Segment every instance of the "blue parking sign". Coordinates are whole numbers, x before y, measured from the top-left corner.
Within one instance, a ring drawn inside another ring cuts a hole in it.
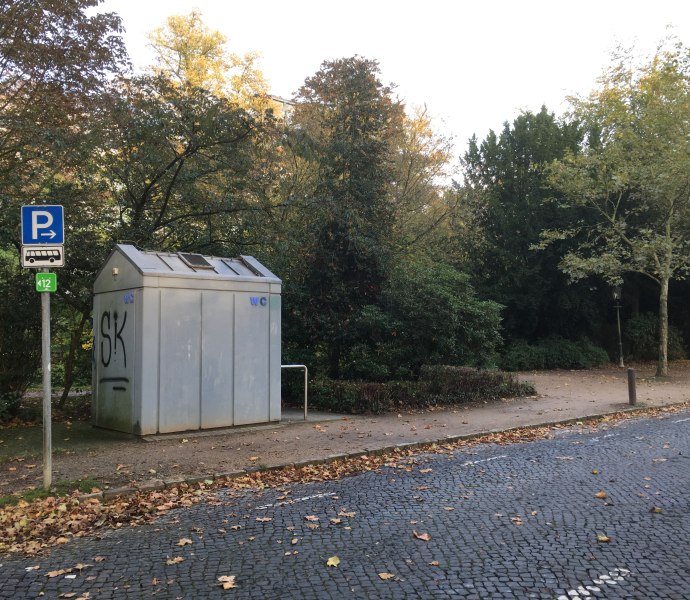
[[[64,244],[64,226],[63,207],[60,205],[46,205],[40,206],[26,205],[21,208],[22,236],[22,245],[37,245],[41,244],[60,245]]]

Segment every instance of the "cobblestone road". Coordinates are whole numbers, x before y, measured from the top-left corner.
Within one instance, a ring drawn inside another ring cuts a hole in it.
[[[206,503],[170,514],[154,525],[107,532],[102,539],[78,539],[54,550],[50,555],[32,559],[0,558],[0,598],[171,598],[237,598],[322,600],[348,598],[443,599],[447,598],[640,599],[690,599],[690,412],[655,419],[624,422],[595,432],[569,430],[552,440],[508,446],[481,446],[447,455],[421,454],[381,470],[329,483],[298,485],[231,498],[221,495]],[[216,578],[235,574],[237,588],[223,591]],[[48,578],[47,572],[73,568],[71,573]],[[333,555],[341,560],[337,567],[325,566]],[[178,545],[184,537],[193,543]]]

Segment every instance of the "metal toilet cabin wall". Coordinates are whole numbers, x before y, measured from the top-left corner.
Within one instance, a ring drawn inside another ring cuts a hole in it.
[[[184,253],[141,251],[131,245],[117,245],[96,278],[94,286],[94,361],[92,415],[95,426],[142,435],[176,432],[279,421],[281,417],[280,393],[281,371],[281,280],[249,255],[231,259]]]

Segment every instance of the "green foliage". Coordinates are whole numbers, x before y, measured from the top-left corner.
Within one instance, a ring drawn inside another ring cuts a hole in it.
[[[467,275],[448,265],[420,257],[399,262],[390,272],[383,291],[381,306],[365,305],[352,316],[343,345],[341,372],[343,378],[382,381],[417,378],[423,364],[448,364],[478,366],[493,366],[497,357],[496,349],[500,342],[500,306],[492,302],[480,300],[476,295]]]
[[[30,382],[40,362],[41,350],[41,318],[40,295],[35,292],[32,274],[19,267],[18,252],[0,250],[0,328],[0,420],[16,416],[20,406],[21,396]]]
[[[422,375],[418,381],[391,381],[384,383],[375,383],[351,380],[316,379],[310,385],[310,406],[316,409],[355,414],[364,413],[378,414],[391,411],[423,408],[441,405],[456,405],[465,403],[495,400],[501,398],[528,395],[535,393],[533,388],[530,384],[518,382],[512,375],[495,371],[449,366],[430,366],[422,369]]]
[[[3,392],[0,392],[0,423],[9,421],[18,415],[21,407],[22,393],[17,391],[7,391]]]
[[[398,324],[397,329],[392,332],[396,345],[399,349],[397,360],[409,373],[418,374],[422,364],[448,364],[472,366],[494,366],[496,355],[496,349],[502,340],[499,332],[501,307],[494,302],[479,299],[469,280],[469,276],[444,263],[422,258],[401,262],[392,270],[390,282],[385,294],[387,307]]]
[[[511,344],[502,355],[500,362],[501,368],[507,371],[519,371],[553,369],[586,369],[596,366],[601,366],[610,360],[606,351],[585,339],[574,341],[556,337],[551,337],[534,344],[530,344],[523,340],[519,340]]]
[[[629,358],[636,360],[652,360],[658,357],[659,335],[659,317],[651,313],[636,314],[626,321],[623,334],[624,340],[624,347],[627,351]],[[686,353],[682,336],[678,329],[670,324],[668,339],[668,360],[676,360],[686,358]]]
[[[227,239],[227,230],[237,226],[232,216],[248,208],[239,193],[250,168],[250,145],[253,120],[246,112],[225,98],[219,98],[200,88],[178,85],[161,74],[156,77],[140,77],[121,82],[103,102],[97,124],[101,133],[98,143],[99,171],[109,183],[109,195],[119,217],[117,237],[130,240],[143,247],[185,249],[214,244]]]
[[[491,131],[481,143],[472,138],[464,158],[465,177],[468,185],[461,192],[466,195],[467,214],[461,242],[468,256],[467,267],[480,294],[505,306],[503,330],[508,339],[537,339],[554,334],[581,335],[600,319],[598,307],[587,285],[571,286],[557,267],[561,255],[554,247],[538,253],[533,248],[545,228],[567,228],[584,216],[581,212],[560,210],[556,204],[546,201],[556,194],[548,181],[548,164],[569,152],[576,153],[583,134],[578,123],[561,122],[543,106],[538,113],[524,112],[510,124],[506,123],[499,135]]]
[[[378,63],[358,57],[322,63],[320,71],[306,80],[300,91],[293,119],[306,133],[300,144],[305,157],[313,164],[316,174],[311,195],[311,243],[305,263],[303,304],[300,308],[301,325],[324,356],[330,377],[339,378],[343,354],[353,339],[349,331],[352,318],[363,305],[378,304],[386,275],[386,267],[393,216],[389,195],[392,176],[392,158],[393,140],[402,122],[403,108],[395,102],[391,89],[380,83]]]
[[[72,0],[65,2],[50,0],[2,0],[0,11],[0,132],[0,243],[6,243],[6,236],[17,241],[17,231],[10,228],[3,232],[6,220],[14,221],[20,205],[31,201],[38,204],[50,189],[52,182],[63,177],[64,166],[78,164],[84,132],[80,131],[85,116],[94,110],[106,81],[126,65],[126,54],[122,40],[120,19],[114,13],[96,13],[89,16],[87,12],[98,4],[99,0]]]
[[[668,293],[670,280],[683,279],[690,269],[690,247],[687,243],[690,209],[687,199],[690,177],[690,50],[676,40],[667,41],[644,65],[634,65],[630,52],[620,57],[600,80],[601,86],[587,98],[575,100],[575,111],[590,133],[588,143],[578,155],[567,156],[552,165],[550,182],[563,196],[562,205],[586,210],[594,217],[593,221],[567,230],[545,231],[542,247],[559,237],[575,238],[577,245],[563,256],[561,267],[573,280],[595,274],[611,282],[620,282],[625,273],[640,273],[657,282],[659,287],[660,338],[657,375],[667,375],[668,321]]]

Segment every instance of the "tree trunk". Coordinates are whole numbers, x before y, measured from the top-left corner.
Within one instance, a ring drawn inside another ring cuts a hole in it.
[[[62,408],[66,401],[72,386],[74,370],[76,359],[76,354],[81,338],[85,324],[88,318],[88,313],[82,313],[81,318],[77,326],[73,330],[71,335],[69,351],[65,361],[64,370],[64,374],[63,391],[61,397],[57,403],[57,408]]]
[[[659,309],[659,355],[656,376],[668,376],[668,301],[669,277],[662,277],[660,284]]]

